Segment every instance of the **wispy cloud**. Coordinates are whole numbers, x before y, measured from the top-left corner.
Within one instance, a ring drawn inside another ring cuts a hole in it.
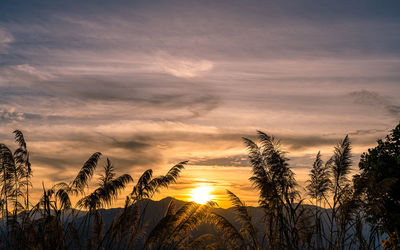
[[[212,62],[207,60],[201,59],[196,59],[176,57],[170,55],[162,52],[159,52],[155,54],[156,65],[163,71],[177,77],[184,78],[194,78],[199,76],[211,70],[214,66]]]
[[[14,36],[13,38],[12,34],[5,30],[0,27],[0,53],[4,52],[8,45],[14,41]]]
[[[388,113],[393,116],[393,117],[398,118],[400,117],[400,105],[398,105],[394,103],[387,97],[385,97],[381,95],[376,92],[364,90],[360,90],[362,91],[355,91],[350,93],[350,94],[354,99],[355,104],[367,105],[374,108],[379,107],[383,108]]]
[[[43,72],[32,66],[28,64],[21,64],[17,65],[9,65],[0,67],[0,87],[3,86],[31,86],[35,83],[42,81],[48,80],[51,78],[51,74]]]

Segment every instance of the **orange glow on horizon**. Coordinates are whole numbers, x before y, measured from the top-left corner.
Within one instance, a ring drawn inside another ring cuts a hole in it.
[[[199,204],[205,204],[209,201],[213,200],[214,199],[214,195],[211,194],[212,190],[213,189],[209,186],[205,186],[203,185],[196,188],[191,191],[191,198],[190,200],[195,202]]]

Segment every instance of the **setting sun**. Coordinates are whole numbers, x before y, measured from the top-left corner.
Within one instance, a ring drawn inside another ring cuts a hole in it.
[[[192,190],[191,197],[191,201],[193,201],[200,204],[204,204],[213,199],[215,197],[209,193],[211,193],[211,187],[207,186],[201,186]]]

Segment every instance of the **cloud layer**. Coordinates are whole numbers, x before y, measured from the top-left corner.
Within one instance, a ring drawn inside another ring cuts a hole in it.
[[[16,127],[24,131],[30,147],[35,174],[39,182],[43,179],[49,184],[70,179],[90,154],[99,150],[110,157],[120,171],[132,174],[135,178],[148,167],[161,174],[173,164],[183,160],[191,160],[192,165],[174,191],[181,196],[196,184],[204,182],[214,182],[222,191],[224,186],[230,187],[250,201],[254,200],[247,179],[250,173],[241,137],[254,138],[255,130],[262,130],[279,137],[290,156],[299,181],[304,181],[315,154],[320,149],[327,158],[331,154],[333,145],[346,134],[350,134],[354,147],[355,157],[373,145],[376,139],[385,135],[400,119],[400,21],[398,1],[388,1],[383,5],[372,1],[342,3],[331,1],[279,1],[275,2],[237,1],[116,1],[66,1],[56,4],[52,1],[5,1],[0,2],[0,140],[13,146],[11,133]],[[224,175],[224,170],[232,174],[229,178]]]

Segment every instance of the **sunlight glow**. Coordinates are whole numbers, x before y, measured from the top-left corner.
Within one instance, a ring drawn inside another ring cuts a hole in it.
[[[191,201],[193,201],[199,204],[204,204],[213,199],[214,197],[214,196],[210,194],[212,189],[208,186],[201,186],[192,190],[191,197]]]

